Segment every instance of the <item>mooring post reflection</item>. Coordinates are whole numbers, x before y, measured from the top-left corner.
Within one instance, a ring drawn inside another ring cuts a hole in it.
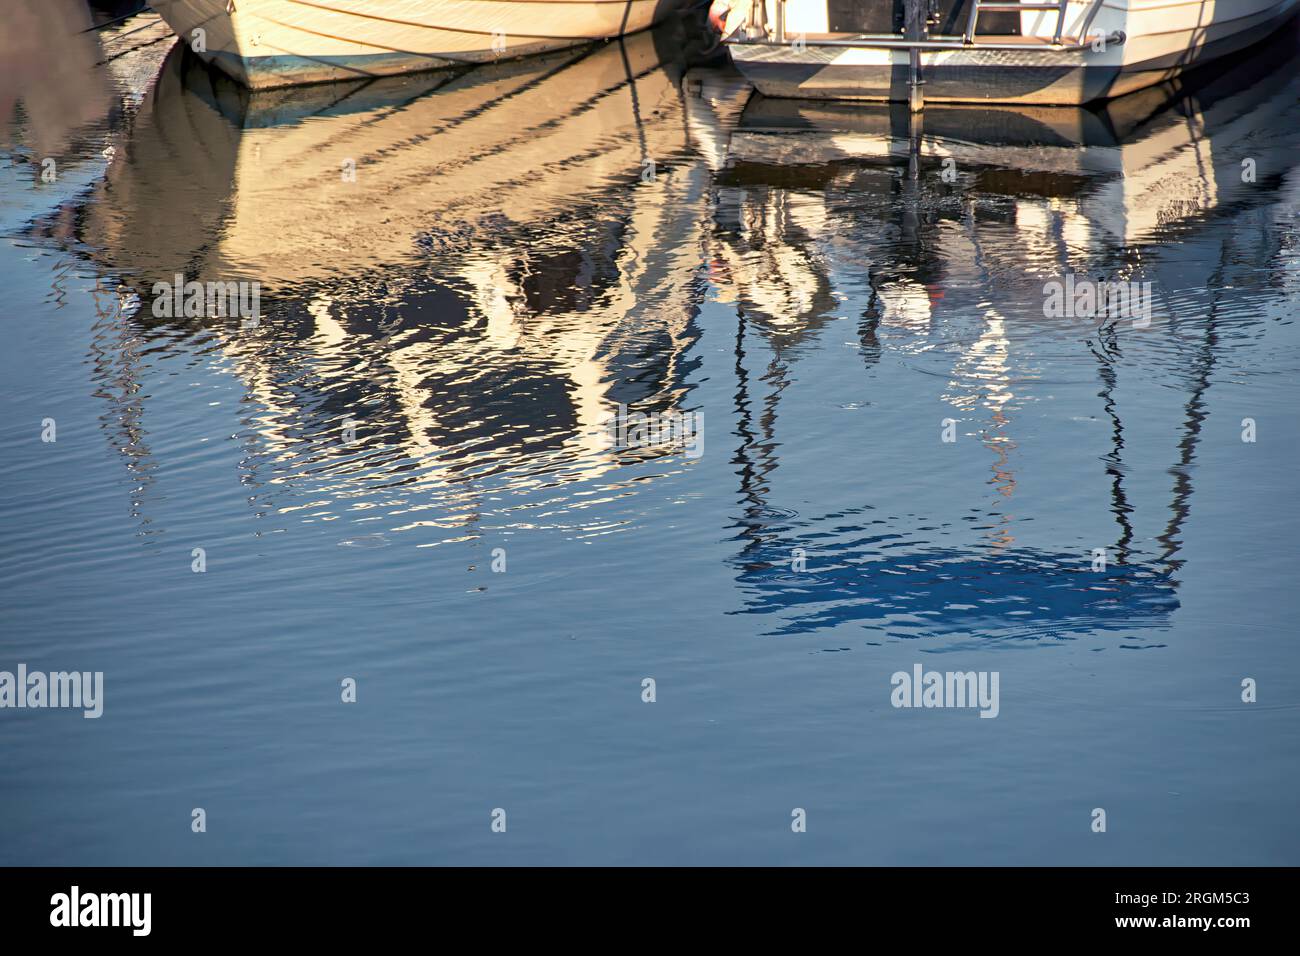
[[[204,52],[176,39],[159,15],[57,2],[17,6],[31,41],[0,40],[0,268],[7,279],[4,619],[0,674],[47,674],[58,695],[0,697],[0,744],[21,782],[0,792],[0,861],[7,863],[1294,863],[1297,848],[1286,781],[1296,760],[1293,595],[1285,577],[1300,519],[1295,507],[1300,92],[1294,24],[1263,45],[1099,104],[947,103],[928,48],[881,48],[880,64],[920,62],[924,104],[773,98],[754,91],[746,72],[781,88],[830,46],[795,47],[796,2],[781,43],[735,32],[765,30],[762,5],[712,5],[726,43],[698,9],[593,40],[575,28],[529,58],[465,27],[468,61],[421,73],[396,60],[352,80],[347,53],[325,53],[329,84],[278,87],[309,64],[251,50],[253,7]],[[893,25],[852,21],[853,5],[830,4],[814,41]],[[969,8],[949,3],[910,29],[918,43],[964,25]],[[67,721],[72,675],[94,676],[96,720]],[[1028,13],[985,11],[979,36],[1024,45],[1037,34],[995,33]],[[1068,70],[1054,88],[1098,82]],[[1260,0],[1258,33],[1278,11]]]

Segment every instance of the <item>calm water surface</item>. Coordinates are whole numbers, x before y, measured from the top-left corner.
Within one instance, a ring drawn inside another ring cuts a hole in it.
[[[4,322],[0,669],[103,670],[104,715],[10,709],[0,714],[0,864],[470,863],[1293,864],[1300,861],[1294,797],[1299,762],[1295,473],[1300,461],[1300,80],[1295,29],[1238,63],[1116,102],[1104,111],[930,108],[910,167],[906,116],[886,109],[761,100],[703,47],[698,26],[682,22],[617,43],[468,72],[251,96],[193,63],[148,16],[92,33],[82,3],[19,4],[32,29],[0,80],[0,317]],[[890,674],[914,666],[1000,672],[1000,717],[890,706]],[[1152,283],[1151,326],[1044,316],[1044,284],[1067,275]],[[151,288],[180,274],[189,280],[260,282],[262,320],[156,317]],[[607,448],[601,422],[618,408],[703,416],[703,450]],[[807,809],[808,833],[790,833],[793,807]],[[190,832],[193,807],[207,810],[208,833]],[[1258,703],[1241,703],[1243,678],[1258,681]],[[1108,811],[1108,832],[1090,832],[1094,807]],[[507,834],[489,830],[496,807],[508,811]],[[359,686],[355,705],[339,700],[345,677]]]

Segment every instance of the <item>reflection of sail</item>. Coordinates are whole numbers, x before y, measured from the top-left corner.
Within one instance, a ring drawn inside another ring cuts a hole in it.
[[[179,273],[199,281],[259,281],[264,289],[262,325],[246,331],[234,320],[180,320],[181,328],[208,328],[252,400],[245,424],[257,437],[244,461],[246,483],[264,489],[307,487],[342,504],[376,489],[437,489],[466,520],[474,520],[482,488],[526,490],[554,481],[591,480],[625,459],[666,453],[609,448],[603,422],[618,404],[660,411],[676,410],[685,394],[680,356],[693,340],[707,175],[680,161],[685,145],[677,66],[657,51],[682,48],[680,24],[595,48],[485,68],[457,76],[418,77],[333,88],[251,96],[203,70],[179,52],[164,65],[129,141],[128,156],[85,210],[84,237],[99,259],[144,290]],[[147,301],[137,320],[155,326]],[[340,173],[346,160],[356,169],[355,181]],[[350,425],[357,442],[339,440]]]

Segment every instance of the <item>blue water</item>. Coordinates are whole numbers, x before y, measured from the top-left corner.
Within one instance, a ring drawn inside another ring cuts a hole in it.
[[[73,38],[83,8],[68,2],[38,38],[67,76],[6,68],[0,111],[1,424],[0,669],[103,671],[104,711],[0,709],[0,864],[1297,864],[1294,794],[1300,751],[1294,572],[1300,388],[1300,44],[1294,31],[1231,66],[1094,111],[927,110],[928,143],[912,177],[902,136],[892,158],[870,155],[898,113],[762,102],[716,56],[687,71],[695,27],[673,23],[652,38],[568,54],[512,73],[425,78],[251,101],[161,41],[131,51],[133,22]],[[1152,283],[1150,327],[1044,316],[1044,284],[1067,273]],[[919,663],[929,670],[999,672],[1000,713],[892,707],[890,675]],[[152,285],[185,278],[262,283],[262,321],[153,315]],[[703,449],[601,447],[594,430],[617,407],[703,416]],[[356,158],[357,182],[339,180],[340,159]],[[58,181],[40,181],[44,157],[57,157]]]

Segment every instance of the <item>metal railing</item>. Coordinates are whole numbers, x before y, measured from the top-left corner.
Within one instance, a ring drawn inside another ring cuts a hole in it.
[[[1092,47],[1099,40],[1108,45],[1122,45],[1127,38],[1124,31],[1113,31],[1108,34],[1089,37],[1087,33],[1105,0],[1093,0],[1082,21],[1076,42],[1064,44],[1064,24],[1068,1],[1015,3],[1011,2],[982,3],[978,0],[972,0],[973,4],[963,36],[926,36],[919,39],[910,39],[900,34],[855,34],[842,39],[798,37],[797,43],[807,46],[852,47],[897,50],[967,50],[972,49],[1034,53],[1076,52]],[[979,39],[974,34],[980,9],[985,11],[1058,10],[1058,21],[1050,42],[1038,45]],[[776,19],[772,39],[739,39],[735,42],[775,45],[790,45],[786,25],[786,0],[776,0]],[[753,0],[757,7],[764,0]]]

